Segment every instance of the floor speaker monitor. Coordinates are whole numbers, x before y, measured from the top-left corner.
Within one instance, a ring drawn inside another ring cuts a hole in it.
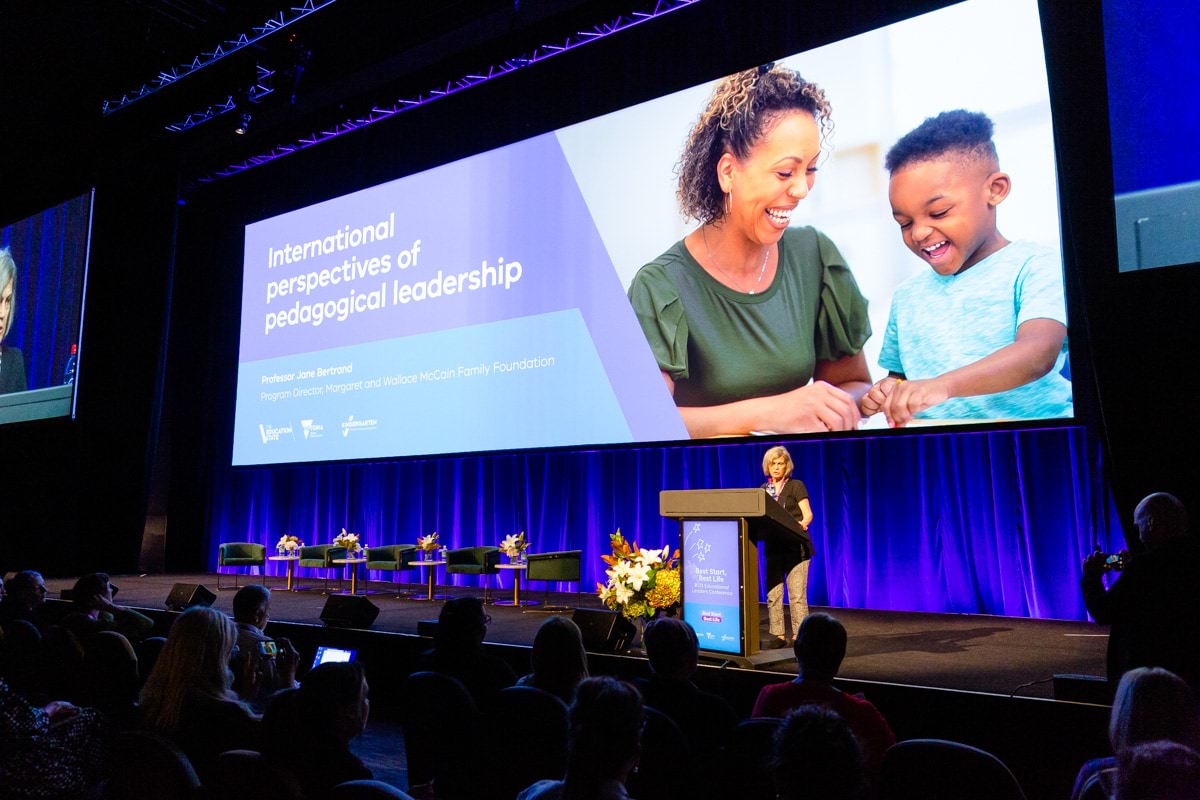
[[[636,630],[633,624],[620,613],[612,611],[579,608],[575,610],[572,619],[580,629],[585,649],[592,652],[601,652],[608,653],[624,651],[629,647]]]
[[[210,607],[215,601],[216,595],[201,584],[175,583],[165,602],[168,609],[178,611],[182,611],[195,606]]]
[[[330,595],[327,600],[320,616],[321,620],[328,626],[355,628],[369,628],[380,613],[379,607],[373,604],[367,597],[358,595]]]

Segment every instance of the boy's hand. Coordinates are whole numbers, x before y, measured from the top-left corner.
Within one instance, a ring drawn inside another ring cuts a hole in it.
[[[895,387],[903,381],[898,378],[890,376],[874,384],[871,388],[862,398],[860,404],[860,409],[863,416],[868,417],[882,410],[886,399]]]
[[[882,407],[890,425],[894,427],[904,427],[914,418],[915,414],[950,399],[950,392],[944,381],[940,378],[905,381],[897,383],[885,399]]]

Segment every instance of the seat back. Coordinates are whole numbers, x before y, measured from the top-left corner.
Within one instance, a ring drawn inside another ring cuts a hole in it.
[[[375,780],[354,780],[335,785],[331,796],[333,800],[414,800],[410,795],[384,782]]]
[[[641,755],[637,772],[632,774],[627,783],[629,796],[637,798],[676,797],[689,797],[702,796],[695,792],[691,782],[697,774],[688,742],[678,725],[666,715],[654,708],[645,707],[646,717],[641,739]]]
[[[1116,767],[1101,770],[1090,776],[1081,788],[1077,800],[1110,800],[1116,784]]]
[[[536,580],[568,582],[574,582],[578,583],[581,579],[582,551],[578,550],[530,554],[527,558],[527,580]]]
[[[410,787],[434,781],[438,798],[452,800],[480,797],[479,789],[490,776],[487,771],[471,768],[463,762],[463,754],[482,752],[480,740],[481,717],[470,694],[460,681],[444,674],[424,671],[410,674],[402,691],[401,724],[403,729]]]
[[[541,779],[562,779],[565,773],[567,758],[567,742],[569,730],[567,706],[558,698],[548,692],[533,687],[516,686],[501,689],[487,715],[486,730],[503,731],[506,739],[521,743],[521,756],[493,774],[491,787],[495,800],[513,800],[524,788]]]
[[[209,786],[205,787],[209,796],[239,800],[302,800],[304,793],[297,777],[292,773],[276,766],[267,760],[258,751],[244,750],[232,750],[220,754],[216,760]]]
[[[749,800],[774,800],[776,793],[771,765],[774,747],[774,738],[783,720],[775,716],[743,720],[733,729],[726,752],[726,769],[722,772],[737,784],[726,787],[726,791]]]
[[[407,570],[414,569],[411,556],[416,553],[416,546],[411,544],[395,544],[385,546],[367,547],[364,554],[367,560],[366,569],[371,570]]]
[[[219,544],[219,566],[241,566],[264,565],[266,557],[266,546],[260,543],[240,542],[228,542]]]
[[[148,788],[152,787],[154,797],[164,800],[194,800],[202,794],[200,780],[187,757],[177,745],[164,737],[144,731],[128,731],[117,735],[113,743],[111,754],[111,771],[107,785],[106,797],[110,800],[143,800],[147,795]]]
[[[332,560],[336,558],[347,558],[347,551],[345,547],[333,545],[313,545],[300,548],[300,559],[297,563],[300,567],[315,568],[333,568]]]
[[[882,800],[914,800],[931,797],[969,797],[975,800],[1025,800],[1025,796],[1017,780],[1004,763],[988,752],[965,744],[937,739],[915,739],[896,743],[885,753],[881,767],[879,793]]]
[[[447,551],[447,560],[446,573],[451,574],[498,574],[498,568],[500,551],[498,547],[486,546],[478,546],[451,550]]]

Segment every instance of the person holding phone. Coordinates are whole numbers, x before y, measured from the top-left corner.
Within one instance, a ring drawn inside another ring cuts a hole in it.
[[[280,690],[297,687],[296,676],[298,664],[298,653],[288,639],[274,640],[263,632],[269,619],[271,591],[262,585],[250,584],[236,592],[233,602],[233,617],[237,630],[237,652],[232,661],[235,678],[235,688],[254,683],[258,686],[248,700],[259,710],[269,697]],[[251,671],[256,674],[248,676]]]

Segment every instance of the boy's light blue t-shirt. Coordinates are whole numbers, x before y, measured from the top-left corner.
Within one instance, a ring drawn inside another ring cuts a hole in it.
[[[895,290],[879,362],[886,370],[904,374],[909,380],[928,379],[974,362],[1015,341],[1017,327],[1030,319],[1049,318],[1067,325],[1061,260],[1055,252],[1032,242],[1012,242],[961,274],[943,277],[929,268],[904,282]],[[1067,354],[1066,339],[1053,369],[1040,379],[1008,391],[987,395],[952,398],[915,416],[934,419],[1035,419],[1068,417],[1073,415],[1071,382],[1061,374]]]

